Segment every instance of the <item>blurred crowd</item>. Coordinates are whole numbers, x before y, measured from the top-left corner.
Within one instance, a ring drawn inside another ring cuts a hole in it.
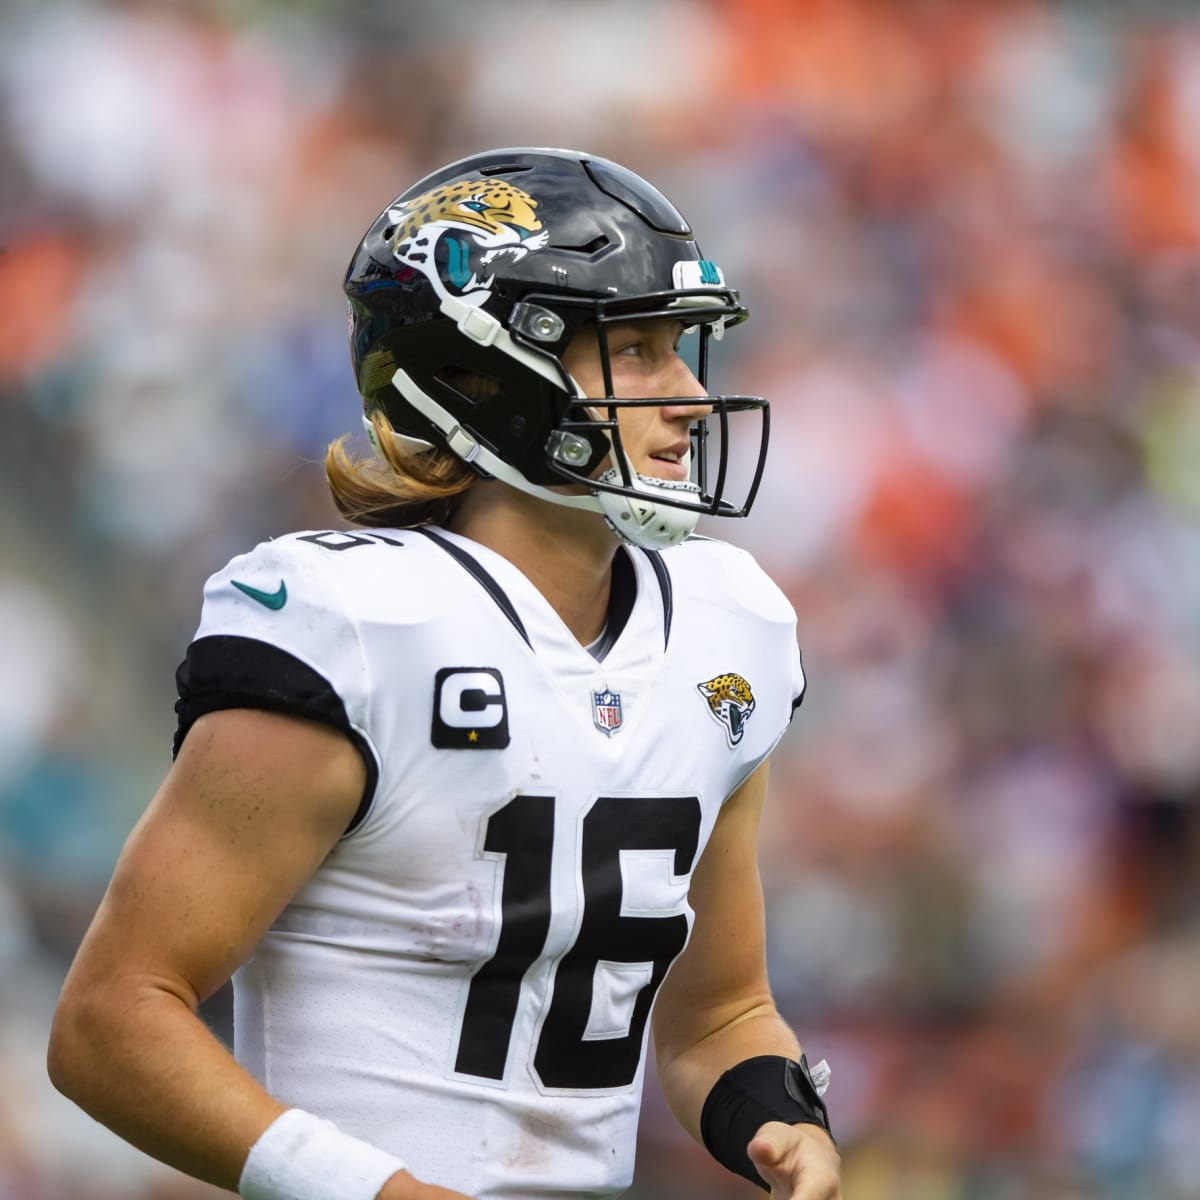
[[[211,1194],[127,1149],[52,1093],[41,1064],[50,1007],[122,841],[170,761],[174,669],[197,623],[203,579],[235,553],[286,529],[336,526],[319,464],[326,442],[357,424],[339,280],[359,235],[388,198],[442,161],[492,145],[578,145],[646,173],[683,208],[753,314],[724,347],[721,384],[771,398],[773,439],[767,478],[752,518],[708,531],[753,549],[796,604],[810,692],[777,756],[763,845],[773,983],[810,1054],[834,1067],[830,1102],[852,1200],[1198,1200],[1200,1181],[1200,9],[1025,0],[591,0],[267,2],[12,0],[0,20],[0,1199],[177,1200]],[[634,1200],[701,1200],[746,1192],[676,1130],[651,1085]]]

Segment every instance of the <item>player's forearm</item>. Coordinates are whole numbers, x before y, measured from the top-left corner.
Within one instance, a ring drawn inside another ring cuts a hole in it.
[[[249,1148],[283,1108],[244,1071],[181,998],[147,981],[65,994],[55,1015],[48,1055],[49,1071],[55,1086],[92,1116],[149,1155],[197,1177],[234,1191]]]
[[[796,1059],[800,1054],[800,1047],[795,1035],[771,1004],[764,1004],[694,1040],[672,1036],[669,1027],[656,1030],[656,1047],[660,1087],[671,1111],[693,1137],[700,1141],[700,1116],[706,1098],[719,1077],[738,1062],[761,1055],[776,1055]]]

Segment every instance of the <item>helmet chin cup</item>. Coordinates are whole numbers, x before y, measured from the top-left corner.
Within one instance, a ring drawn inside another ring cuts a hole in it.
[[[596,490],[593,494],[607,523],[622,540],[647,550],[660,550],[679,544],[692,533],[699,519],[700,510],[655,502],[655,493],[686,492],[699,496],[699,488],[692,482],[671,482],[635,474],[633,488],[637,495]],[[598,482],[609,484],[622,482],[616,469],[610,469],[598,477]]]

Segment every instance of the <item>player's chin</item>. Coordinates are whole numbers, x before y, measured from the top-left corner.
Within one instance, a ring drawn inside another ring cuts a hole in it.
[[[674,483],[686,482],[689,478],[689,468],[686,463],[660,459],[649,459],[639,467],[639,473],[644,477]]]

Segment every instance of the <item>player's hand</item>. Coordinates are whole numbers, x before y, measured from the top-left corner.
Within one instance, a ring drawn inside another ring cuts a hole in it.
[[[842,1200],[840,1177],[840,1158],[832,1139],[818,1126],[810,1124],[791,1125],[773,1121],[763,1125],[748,1145],[747,1151],[751,1161],[765,1182],[769,1184],[771,1200]]]
[[[434,1185],[422,1183],[407,1171],[399,1171],[388,1180],[377,1194],[376,1200],[471,1200],[461,1193]]]

